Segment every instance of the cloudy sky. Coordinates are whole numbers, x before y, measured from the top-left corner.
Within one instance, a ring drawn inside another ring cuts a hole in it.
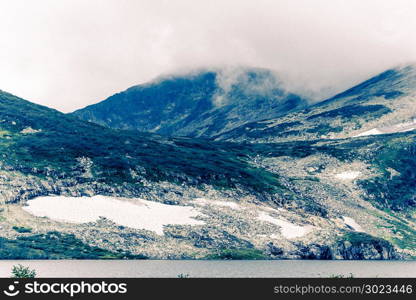
[[[67,112],[99,101],[130,86],[148,81],[159,75],[200,67],[244,65],[270,68],[282,75],[290,89],[309,92],[318,98],[337,92],[390,67],[416,60],[416,17],[416,0],[242,0],[170,0],[166,1],[158,0],[0,0],[0,88],[32,101]]]

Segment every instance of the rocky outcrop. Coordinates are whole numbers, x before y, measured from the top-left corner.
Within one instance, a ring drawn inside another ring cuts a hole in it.
[[[283,248],[275,245],[271,242],[266,245],[266,253],[273,259],[301,259],[324,260],[392,260],[403,259],[396,251],[393,245],[388,241],[363,233],[351,232],[344,235],[343,239],[338,241],[332,245],[325,245],[314,243],[307,245],[299,243],[294,243],[297,249],[293,251],[287,251]]]
[[[335,259],[358,260],[385,260],[400,259],[400,256],[396,252],[396,251],[391,243],[385,240],[371,236],[367,234],[363,233],[358,233],[354,232],[346,235],[344,240],[338,242],[335,247],[334,256]]]
[[[299,248],[298,255],[299,255],[301,259],[310,259],[325,260],[329,260],[334,258],[332,251],[332,249],[328,246],[326,245],[313,244]]]

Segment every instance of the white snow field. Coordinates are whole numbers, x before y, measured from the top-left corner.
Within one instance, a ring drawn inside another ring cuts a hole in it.
[[[163,235],[163,226],[168,224],[183,225],[201,225],[205,222],[193,218],[201,214],[192,207],[187,206],[169,205],[156,202],[143,200],[138,198],[134,199],[134,203],[116,198],[98,195],[91,197],[76,197],[54,196],[39,197],[28,201],[26,206],[22,208],[32,214],[39,217],[46,217],[56,221],[62,221],[74,223],[81,223],[94,222],[100,217],[104,217],[120,225],[133,228],[150,230],[155,232],[160,235]]]
[[[409,122],[401,123],[389,126],[377,128],[374,128],[370,130],[366,131],[352,137],[360,137],[372,135],[388,134],[402,132],[406,132],[411,131],[416,129],[416,118]]]
[[[258,219],[262,221],[271,223],[281,227],[281,234],[285,237],[289,239],[292,238],[302,237],[303,236],[312,230],[312,226],[308,225],[309,226],[300,226],[292,223],[285,220],[273,217],[268,214],[264,212],[260,212],[258,218]]]
[[[357,178],[358,178],[361,173],[362,172],[356,171],[344,171],[346,172],[339,173],[335,175],[335,178],[342,180],[353,180]]]
[[[343,216],[344,223],[354,229],[355,231],[360,232],[364,232],[364,231],[360,225],[352,218],[345,216]]]

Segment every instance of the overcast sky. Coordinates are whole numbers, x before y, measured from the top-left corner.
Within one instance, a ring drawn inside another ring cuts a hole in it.
[[[208,66],[237,65],[264,67],[278,71],[286,80],[290,89],[312,91],[316,97],[323,97],[346,88],[392,66],[416,60],[416,1],[412,0],[313,0],[219,0],[162,1],[158,0],[0,0],[0,89],[13,93],[28,100],[67,112],[99,101],[130,86],[148,81],[161,74]]]

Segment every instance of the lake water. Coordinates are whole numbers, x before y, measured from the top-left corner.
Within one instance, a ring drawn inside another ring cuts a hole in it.
[[[20,263],[36,270],[39,277],[102,277],[113,278],[128,277],[132,278],[151,277],[176,277],[180,274],[187,274],[191,277],[296,277],[329,277],[335,274],[341,274],[347,276],[351,273],[356,277],[416,277],[416,261],[291,261],[287,260],[281,261],[168,261],[146,260],[99,261],[95,260],[63,260],[50,261],[30,260],[13,261],[5,260],[0,262],[0,277],[9,277],[12,266]]]

